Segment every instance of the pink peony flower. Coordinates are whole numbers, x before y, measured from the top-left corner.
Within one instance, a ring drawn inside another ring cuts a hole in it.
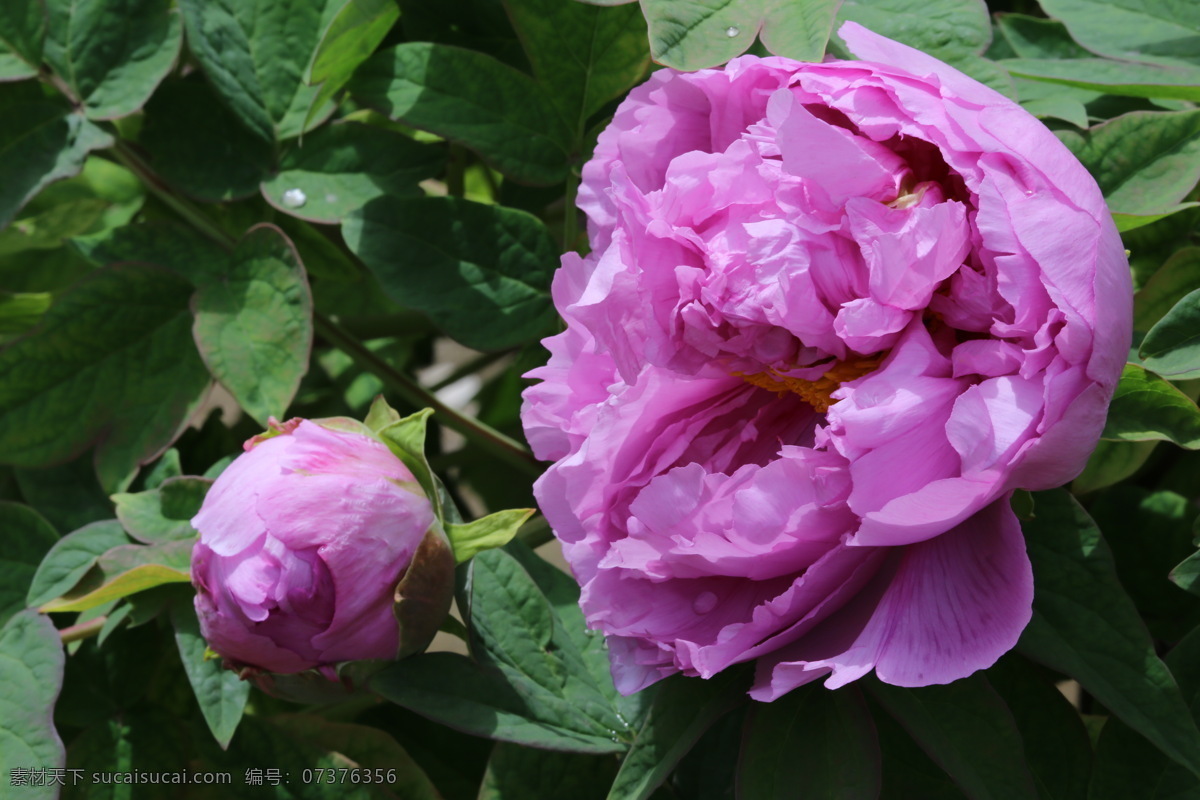
[[[555,461],[535,488],[582,589],[581,604],[591,625],[607,634],[617,687],[629,694],[675,672],[708,677],[737,662],[758,661],[753,696],[768,701],[821,676],[832,689],[873,671],[885,682],[909,687],[949,682],[988,666],[1014,645],[1031,615],[1032,578],[1020,527],[1008,503],[1013,490],[1053,488],[1078,474],[1097,440],[1130,342],[1131,284],[1120,239],[1094,180],[1045,127],[1006,98],[923,54],[847,22],[840,33],[861,61],[802,64],[782,58],[739,57],[720,70],[658,72],[621,105],[584,170],[579,203],[590,219],[591,255],[566,254],[553,293],[568,329],[545,342],[552,356],[524,397],[523,424],[538,457]]]
[[[321,667],[332,678],[332,664],[342,661],[395,658],[399,644],[398,624],[392,608],[396,586],[435,520],[434,510],[411,472],[386,446],[348,419],[320,421],[294,420],[246,443],[246,451],[219,476],[191,524],[201,533],[193,551],[192,575],[198,593],[194,603],[205,639],[231,664],[286,674]]]

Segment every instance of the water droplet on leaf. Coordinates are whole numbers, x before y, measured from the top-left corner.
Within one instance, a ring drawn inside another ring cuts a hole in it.
[[[290,208],[299,208],[305,205],[307,201],[307,197],[304,191],[298,188],[292,188],[285,191],[282,196],[282,202],[285,207]]]
[[[740,32],[739,28],[735,26],[731,26],[726,29],[725,33],[728,38],[734,38],[738,36]]]

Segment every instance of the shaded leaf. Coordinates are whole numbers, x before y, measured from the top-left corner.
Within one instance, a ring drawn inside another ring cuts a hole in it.
[[[608,9],[581,3],[553,0],[506,0],[505,6],[527,54],[539,83],[545,86],[569,128],[575,132],[576,140],[583,135],[588,118],[608,101],[620,95],[640,79],[649,65],[646,23],[637,4]]]
[[[857,689],[833,691],[814,686],[794,691],[770,703],[756,704],[751,708],[744,733],[738,769],[739,797],[784,800],[801,796],[815,800],[871,800],[879,796],[881,781],[879,744],[871,716]]]
[[[197,199],[212,202],[237,199],[253,194],[274,165],[274,149],[221,103],[212,88],[197,75],[188,79],[167,81],[153,96],[145,107],[145,118],[139,139],[156,174],[173,187]]]
[[[388,117],[437,134],[476,151],[487,164],[517,180],[533,184],[553,184],[565,179],[573,134],[559,114],[550,95],[530,77],[479,52],[429,43],[408,43],[379,52],[360,67],[350,85],[351,92],[360,102],[384,112]]]
[[[391,298],[404,305],[424,312],[452,337],[471,348],[487,350],[502,349],[533,340],[546,333],[555,317],[548,290],[550,277],[558,263],[557,250],[543,223],[525,212],[448,197],[430,198],[379,198],[349,216],[343,224],[343,234],[351,250],[371,269]]]
[[[39,466],[68,458],[96,441],[96,469],[103,485],[112,492],[127,486],[138,466],[153,459],[177,437],[209,385],[209,377],[192,343],[187,305],[192,289],[186,281],[160,268],[142,264],[124,264],[95,271],[54,304],[37,330],[0,351],[0,461],[22,466]]]
[[[530,800],[534,798],[570,798],[574,800],[603,800],[616,773],[617,761],[611,756],[596,756],[574,753],[557,753],[500,742],[493,747],[477,800]]]
[[[1135,607],[1117,579],[1110,552],[1097,527],[1073,498],[1061,491],[1035,493],[1036,517],[1022,523],[1033,568],[1036,588],[1033,617],[1018,643],[1018,649],[1029,657],[1073,678],[1123,721],[1152,741],[1160,750],[1195,773],[1200,775],[1200,736],[1173,676],[1160,659]]]
[[[644,722],[638,731],[632,747],[622,760],[621,767],[608,795],[609,800],[647,800],[696,742],[713,723],[740,703],[745,702],[746,676],[741,670],[729,669],[707,680],[676,675],[663,681],[657,690]]]
[[[867,681],[867,689],[901,724],[928,755],[943,768],[968,797],[977,800],[985,798],[1037,798],[1038,794],[1025,759],[1024,744],[1010,711],[983,676],[978,674],[943,686],[929,686],[913,689],[889,685],[874,679]]]
[[[1200,35],[1200,7],[1191,3],[1166,0],[1140,0],[1134,3],[1123,0],[1039,0],[1048,15],[1063,21],[1074,39],[1089,50],[1113,58],[1137,61],[1152,61],[1167,65],[1200,66],[1200,54],[1194,46]]]
[[[8,121],[0,130],[0,228],[6,226],[23,206],[46,185],[79,172],[89,151],[110,147],[113,142],[111,136],[70,108],[58,98],[47,98],[37,85],[21,84],[0,84],[0,117]]]
[[[0,500],[0,528],[3,532],[3,548],[0,552],[0,626],[13,615],[27,607],[26,598],[34,576],[40,563],[59,538],[57,533],[44,518],[29,506]]]
[[[1137,331],[1147,332],[1184,297],[1200,285],[1200,247],[1187,247],[1176,252],[1156,271],[1134,297],[1134,326]]]

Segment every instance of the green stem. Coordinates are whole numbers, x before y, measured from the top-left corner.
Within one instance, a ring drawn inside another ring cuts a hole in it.
[[[190,203],[174,194],[152,171],[146,163],[124,141],[118,141],[111,151],[116,160],[136,175],[151,193],[200,232],[212,239],[224,248],[232,250],[236,244],[236,240]]]
[[[395,392],[413,406],[432,408],[442,422],[530,475],[539,475],[543,468],[525,446],[482,422],[464,414],[440,401],[435,395],[408,376],[397,370],[343,330],[334,322],[318,312],[314,312],[314,323],[317,333],[329,343],[341,350],[360,366],[378,377]]]
[[[438,381],[429,387],[429,391],[436,392],[486,367],[507,356],[509,354],[502,352],[484,353],[465,362],[444,378]]]
[[[65,644],[86,639],[96,635],[100,632],[107,621],[107,616],[101,616],[91,620],[64,628],[59,631],[61,641]]]

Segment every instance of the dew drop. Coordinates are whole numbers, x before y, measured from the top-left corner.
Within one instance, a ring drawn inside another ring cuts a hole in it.
[[[292,188],[285,191],[282,196],[282,202],[285,207],[294,209],[299,208],[305,205],[307,201],[307,197],[304,191],[298,188]]]
[[[734,38],[738,36],[740,32],[739,28],[735,26],[731,26],[726,29],[725,34],[728,38]]]
[[[695,599],[693,603],[693,608],[696,614],[705,614],[711,611],[717,605],[717,595],[711,591],[706,591],[699,594]]]

